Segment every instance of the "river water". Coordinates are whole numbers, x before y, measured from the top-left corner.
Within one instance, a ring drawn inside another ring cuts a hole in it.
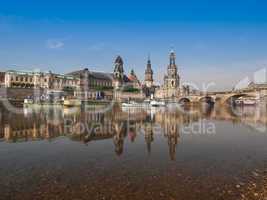
[[[128,199],[184,199],[188,200],[231,199],[266,199],[267,181],[267,117],[266,106],[239,107],[203,106],[185,108],[176,106],[165,108],[122,108],[118,105],[109,110],[87,108],[83,109],[68,109],[60,107],[41,107],[21,108],[21,113],[15,114],[1,107],[0,148],[0,199]]]

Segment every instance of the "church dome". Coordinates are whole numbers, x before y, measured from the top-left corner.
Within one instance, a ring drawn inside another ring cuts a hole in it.
[[[138,81],[138,79],[134,71],[135,70],[131,70],[130,75],[128,77],[129,80],[133,82],[136,81]]]

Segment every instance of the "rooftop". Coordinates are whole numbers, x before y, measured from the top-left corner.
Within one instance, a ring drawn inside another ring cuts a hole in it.
[[[72,76],[67,74],[66,75],[62,74],[60,74],[52,73],[51,71],[47,72],[36,71],[24,70],[8,70],[4,73],[7,73],[21,75],[31,75],[29,76],[38,75],[46,75],[51,74],[59,78],[71,79],[75,79],[76,78]]]
[[[107,79],[111,80],[113,76],[113,74],[111,73],[105,72],[93,71],[89,71],[86,67],[86,69],[74,71],[67,74],[65,75],[78,76],[79,76],[85,73],[86,73],[90,74],[88,75],[91,76],[97,79]]]

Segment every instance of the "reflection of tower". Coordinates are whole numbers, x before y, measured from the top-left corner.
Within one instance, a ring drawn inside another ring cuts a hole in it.
[[[120,123],[116,123],[115,126],[115,134],[113,138],[114,143],[115,147],[115,151],[118,156],[120,156],[123,152],[124,137],[124,133],[125,131],[124,127],[122,127],[121,128]]]
[[[178,140],[179,136],[176,132],[175,134],[168,134],[168,136],[166,137],[168,137],[169,153],[171,160],[175,160],[176,146],[178,144]]]
[[[149,154],[151,151],[151,144],[153,141],[154,140],[153,135],[153,130],[152,123],[148,123],[150,124],[147,124],[145,131],[145,139],[147,146],[147,150]]]
[[[117,89],[122,86],[123,80],[124,75],[123,62],[122,58],[119,56],[118,56],[115,61],[115,64],[113,76],[114,77],[113,86]]]
[[[3,127],[4,121],[2,116],[3,112],[3,110],[0,106],[0,124],[2,124],[0,127],[0,142],[4,137],[4,125]]]
[[[136,124],[129,124],[129,125],[128,129],[129,127],[128,135],[130,139],[131,142],[134,142],[137,134],[136,135],[136,131],[135,128],[132,127],[132,125],[136,126],[134,125]]]
[[[124,139],[121,135],[117,134],[113,137],[113,139],[115,147],[115,151],[118,156],[120,156],[123,152],[123,147]]]
[[[151,88],[153,85],[153,70],[152,70],[150,57],[149,57],[147,62],[147,66],[145,72],[145,85],[147,88]]]
[[[6,141],[10,141],[8,140],[12,139],[13,134],[12,136],[12,130],[10,126],[10,124],[5,124],[4,129],[4,137]]]
[[[176,146],[178,143],[179,134],[178,131],[178,127],[176,123],[172,121],[171,120],[170,122],[171,118],[167,118],[165,122],[165,133],[168,140],[169,152],[169,153],[171,160],[175,160]],[[172,117],[174,117],[173,115]]]

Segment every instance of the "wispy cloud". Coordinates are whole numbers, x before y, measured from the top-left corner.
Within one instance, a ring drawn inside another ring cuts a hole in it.
[[[59,49],[63,48],[64,44],[65,45],[63,41],[62,40],[52,39],[48,39],[46,42],[46,47],[50,49]]]
[[[239,89],[245,88],[249,85],[250,81],[249,77],[246,77],[244,78],[237,83],[234,87],[234,88],[238,90]]]

